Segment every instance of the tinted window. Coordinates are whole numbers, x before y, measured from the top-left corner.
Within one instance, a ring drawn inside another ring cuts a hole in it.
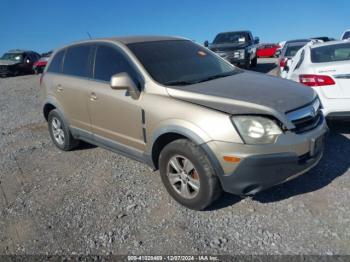
[[[294,71],[298,69],[300,67],[304,60],[305,54],[305,52],[304,49],[300,55],[300,58],[294,70]]]
[[[68,48],[64,59],[63,72],[65,74],[82,77],[89,77],[90,75],[90,62],[89,64],[90,58],[90,51],[93,47],[90,45],[78,45],[80,46],[76,46],[70,47]]]
[[[207,49],[187,40],[171,40],[169,41],[164,41],[144,42],[128,44],[129,49],[131,50],[143,65],[150,75],[158,82],[167,85],[184,85],[196,82],[208,81],[208,78],[218,78],[239,72],[235,68],[221,59],[211,53]]]
[[[295,54],[306,44],[297,44],[299,45],[293,44],[295,45],[288,45],[286,49],[285,54],[284,56],[288,57],[292,57],[296,55]]]
[[[338,61],[343,61],[350,60],[350,43],[346,43],[342,44],[332,45],[314,48],[312,49],[311,54],[311,61],[314,63],[335,62]]]
[[[343,39],[347,39],[350,38],[350,31],[349,31],[345,33],[343,37]]]
[[[47,72],[60,73],[61,73],[62,67],[61,68],[62,62],[62,61],[64,54],[65,50],[61,50],[54,56],[47,70]]]
[[[128,73],[131,78],[138,84],[138,76],[135,69],[133,67],[123,54],[117,49],[110,46],[101,45],[97,47],[96,54],[95,63],[94,78],[99,80],[106,81],[110,81],[112,76],[119,73],[124,72]]]
[[[227,43],[242,43],[251,41],[249,33],[245,32],[230,32],[226,33],[221,33],[216,36],[213,42],[214,44]]]
[[[5,53],[1,58],[1,60],[8,60],[20,62],[23,60],[23,54],[21,53]]]

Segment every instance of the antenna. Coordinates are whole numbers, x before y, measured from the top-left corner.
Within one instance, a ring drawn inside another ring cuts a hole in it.
[[[92,40],[92,38],[89,32],[86,32],[90,40],[91,38]]]

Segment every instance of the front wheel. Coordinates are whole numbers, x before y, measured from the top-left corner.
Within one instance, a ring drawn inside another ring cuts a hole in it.
[[[217,177],[208,158],[202,149],[187,139],[181,139],[169,143],[162,151],[159,158],[159,165],[161,178],[164,185],[170,195],[179,203],[193,210],[203,210],[215,201],[219,197],[222,190]]]
[[[251,62],[251,66],[254,67],[258,66],[257,65],[257,59],[259,58],[255,57]]]

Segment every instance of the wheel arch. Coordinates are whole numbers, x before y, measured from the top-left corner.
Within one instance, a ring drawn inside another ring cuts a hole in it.
[[[61,106],[55,100],[55,99],[48,98],[43,104],[43,114],[46,121],[48,121],[48,116],[51,111],[55,109],[57,109],[61,115],[64,119],[66,122],[66,118],[64,116],[64,111],[63,111]]]
[[[170,143],[176,140],[181,139],[187,139],[191,141],[197,145],[202,147],[206,152],[209,147],[202,146],[209,141],[207,137],[203,138],[193,131],[185,127],[181,126],[166,126],[168,127],[161,128],[154,132],[149,152],[152,163],[155,169],[158,169],[159,165],[158,161],[160,153],[165,146]]]

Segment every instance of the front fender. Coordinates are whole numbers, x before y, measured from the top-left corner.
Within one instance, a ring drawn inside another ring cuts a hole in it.
[[[174,133],[185,136],[195,143],[199,145],[206,143],[212,140],[210,136],[203,130],[194,124],[190,122],[178,119],[168,119],[160,123],[152,130],[151,134],[152,134],[149,145],[148,151],[151,152],[153,146],[155,141],[162,135],[168,133]]]

